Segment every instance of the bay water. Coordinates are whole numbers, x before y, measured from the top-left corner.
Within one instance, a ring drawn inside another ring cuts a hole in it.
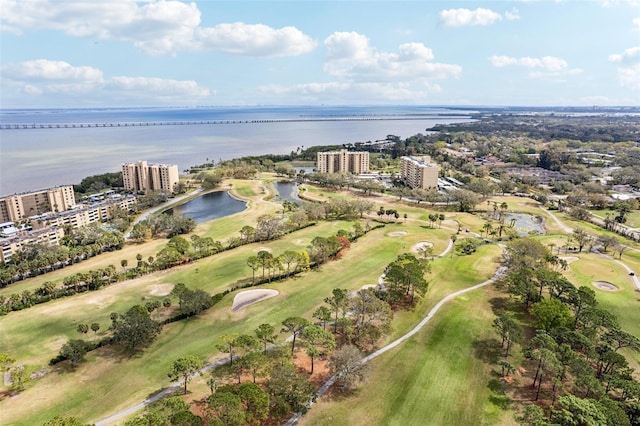
[[[83,177],[103,173],[120,171],[121,163],[145,160],[151,163],[177,164],[181,172],[191,166],[211,161],[227,160],[250,155],[283,154],[317,145],[330,145],[381,140],[392,134],[404,138],[420,133],[437,124],[470,121],[469,111],[417,106],[372,106],[350,107],[297,106],[293,107],[223,107],[60,109],[40,109],[0,110],[0,196],[57,186],[79,183]]]

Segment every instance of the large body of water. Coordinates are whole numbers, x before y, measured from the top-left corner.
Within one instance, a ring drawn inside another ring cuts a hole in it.
[[[146,160],[152,163],[177,164],[180,170],[211,160],[226,160],[243,156],[267,154],[285,154],[303,147],[379,140],[394,135],[404,138],[420,133],[437,124],[469,121],[468,112],[417,106],[386,107],[308,107],[167,108],[0,110],[0,196],[55,186],[78,183],[84,176],[119,171],[122,163]]]

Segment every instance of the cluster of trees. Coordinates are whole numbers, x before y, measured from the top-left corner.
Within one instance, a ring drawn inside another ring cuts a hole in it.
[[[81,198],[82,195],[85,195],[97,193],[107,189],[115,189],[124,187],[122,172],[113,172],[90,176],[83,178],[79,184],[73,186],[74,192],[80,196],[75,198]]]
[[[413,254],[406,253],[399,256],[385,268],[384,280],[385,288],[377,293],[381,299],[386,300],[391,306],[406,304],[413,306],[416,301],[416,297],[423,297],[429,287],[424,275],[430,272],[430,264],[429,260],[416,258]]]
[[[83,228],[70,230],[63,239],[63,246],[50,246],[39,244],[26,245],[12,256],[11,261],[0,266],[0,286],[4,287],[14,282],[62,268],[108,251],[119,250],[124,246],[124,236],[118,231],[104,230],[97,226],[91,225]]]
[[[107,331],[107,335],[98,341],[91,342],[81,339],[70,339],[62,347],[57,357],[50,362],[55,363],[67,360],[75,365],[83,361],[86,353],[99,347],[107,345],[113,345],[117,346],[127,353],[131,354],[146,348],[155,340],[162,330],[162,325],[175,319],[183,319],[197,315],[214,305],[215,299],[209,294],[202,290],[193,290],[178,282],[174,287],[169,296],[162,301],[157,300],[148,302],[144,305],[135,305],[123,313],[114,312],[110,314],[110,325]],[[84,337],[90,329],[96,334],[101,327],[97,321],[89,325],[80,323],[76,329]],[[154,319],[153,313],[162,307],[166,310],[162,316],[167,317],[164,321]],[[177,306],[172,302],[172,298],[177,299]],[[173,316],[168,316],[170,311]]]
[[[177,235],[186,234],[194,230],[196,225],[195,221],[191,218],[182,215],[162,214],[150,216],[146,219],[135,224],[132,229],[130,235],[132,239],[139,241],[145,241],[152,238],[158,238],[165,237],[170,238]]]
[[[361,218],[366,214],[372,211],[373,207],[373,203],[369,201],[361,199],[332,199],[322,203],[310,202],[303,202],[301,208],[310,220],[317,220],[321,219],[328,220],[353,220]]]
[[[504,359],[499,362],[503,376],[512,373],[516,367],[509,358],[512,343],[522,344],[526,370],[533,371],[533,379],[530,385],[532,398],[537,404],[527,406],[521,419],[522,424],[539,426],[548,425],[631,425],[640,422],[640,384],[633,376],[633,372],[621,350],[627,348],[640,351],[640,339],[622,329],[614,316],[598,305],[594,289],[584,286],[577,288],[552,267],[548,260],[553,257],[541,243],[529,239],[519,239],[508,243],[505,259],[510,269],[500,287],[520,301],[512,311],[502,311],[494,321],[494,328],[501,338]],[[525,326],[531,326],[537,331],[529,338],[524,339],[523,325],[515,318],[525,318]],[[520,310],[531,316],[518,315]]]

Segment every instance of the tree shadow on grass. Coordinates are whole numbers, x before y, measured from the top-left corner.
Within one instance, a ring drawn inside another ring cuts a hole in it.
[[[491,390],[491,394],[489,397],[489,401],[494,405],[503,410],[508,409],[511,403],[510,398],[505,394],[504,385],[500,380],[496,378],[491,378],[487,386]]]
[[[496,363],[500,359],[502,352],[501,344],[499,340],[492,338],[487,339],[480,339],[473,342],[472,346],[474,349],[474,356],[478,359],[491,364]]]

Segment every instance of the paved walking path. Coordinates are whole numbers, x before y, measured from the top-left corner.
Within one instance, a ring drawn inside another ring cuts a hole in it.
[[[483,287],[493,283],[505,274],[506,268],[501,266],[492,278],[484,282],[455,292],[448,295],[441,299],[417,325],[407,333],[399,338],[380,349],[363,358],[360,362],[365,363],[400,345],[413,336],[425,326],[441,308],[445,304],[460,295]],[[334,375],[326,381],[323,385],[317,392],[313,400],[308,403],[309,408],[313,405],[313,401],[322,396],[336,381],[337,377]],[[297,412],[286,424],[288,426],[294,425],[303,415]]]

